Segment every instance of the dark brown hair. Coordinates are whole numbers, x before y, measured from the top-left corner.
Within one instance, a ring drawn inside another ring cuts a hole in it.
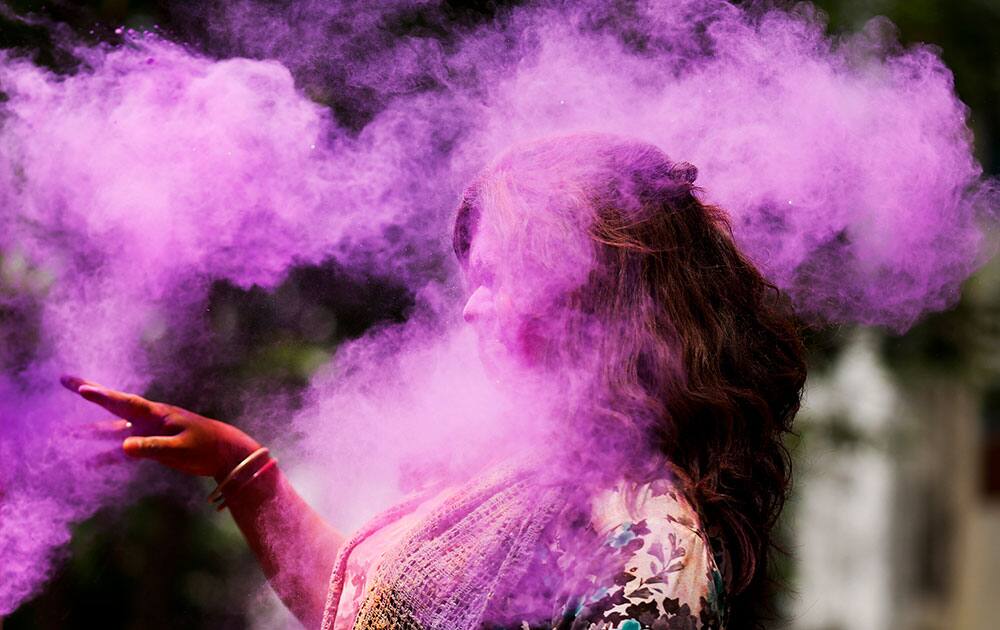
[[[799,407],[806,369],[798,327],[786,299],[738,249],[725,212],[698,200],[694,166],[674,163],[649,143],[606,135],[579,135],[543,141],[515,149],[487,170],[466,193],[454,229],[454,250],[466,262],[475,233],[498,198],[529,205],[544,198],[546,208],[508,208],[504,212],[524,212],[522,220],[507,222],[528,230],[538,215],[561,215],[550,238],[573,239],[566,226],[576,226],[591,248],[592,264],[585,278],[561,296],[560,311],[587,315],[582,321],[600,323],[600,338],[588,337],[587,346],[596,348],[599,394],[590,400],[602,422],[617,425],[616,435],[636,436],[663,455],[702,518],[717,551],[723,550],[731,630],[759,624],[757,605],[766,584],[773,529],[787,496],[791,478],[790,459],[783,440]],[[583,337],[593,326],[574,328],[571,317],[558,325]],[[517,190],[501,196],[486,189],[493,184]],[[552,194],[538,194],[539,185],[559,189]],[[538,246],[538,230],[529,241]]]

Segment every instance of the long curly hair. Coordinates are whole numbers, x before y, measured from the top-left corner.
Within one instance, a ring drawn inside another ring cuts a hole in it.
[[[694,166],[673,162],[656,147],[643,141],[602,134],[578,134],[539,141],[512,149],[487,168],[466,190],[454,224],[453,245],[459,260],[467,264],[474,237],[488,229],[504,244],[502,272],[523,288],[524,328],[547,343],[548,366],[583,366],[592,377],[584,399],[592,422],[587,431],[600,433],[602,451],[609,445],[627,454],[620,462],[654,462],[658,470],[636,464],[624,472],[636,479],[664,474],[666,464],[698,512],[717,552],[722,556],[732,630],[760,624],[759,600],[766,587],[773,531],[791,484],[791,463],[783,441],[799,408],[806,369],[799,328],[787,300],[738,249],[725,211],[699,200]],[[640,448],[658,454],[658,458],[643,457]]]

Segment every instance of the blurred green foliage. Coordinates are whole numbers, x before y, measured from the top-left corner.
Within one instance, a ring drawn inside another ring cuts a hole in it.
[[[221,518],[207,518],[202,504],[190,505],[173,493],[152,496],[121,509],[105,509],[76,527],[65,566],[39,597],[17,611],[4,628],[140,628],[147,630],[188,626],[221,629],[246,627],[245,602],[261,585],[254,559],[244,551],[245,545],[235,527],[225,528]]]
[[[157,471],[160,491],[132,505],[103,510],[77,527],[61,568],[45,590],[1,623],[6,630],[64,628],[243,628],[251,625],[246,605],[263,587],[263,578],[228,517],[211,512],[203,503],[199,484]],[[332,262],[293,270],[286,281],[272,291],[215,283],[206,302],[207,329],[196,332],[166,327],[149,332],[150,359],[155,364],[183,361],[187,367],[185,380],[155,383],[147,394],[223,418],[238,418],[248,392],[294,396],[343,340],[353,338],[379,322],[403,321],[412,305],[412,297],[394,281],[351,273]],[[829,17],[829,31],[834,34],[854,32],[875,15],[887,15],[897,26],[903,43],[926,42],[941,47],[943,59],[954,72],[958,94],[969,105],[978,156],[989,173],[1000,170],[1000,59],[996,37],[1000,30],[1000,2],[993,0],[820,0],[815,2]],[[994,356],[999,356],[997,269],[995,262],[971,282],[983,285],[966,294],[954,310],[930,316],[904,336],[884,335],[882,348],[888,364],[900,378],[922,378],[929,374],[981,382],[987,431],[1000,436],[1000,396]],[[89,0],[85,2],[13,0],[6,3],[12,13],[44,15],[49,25],[31,25],[0,11],[0,48],[22,54],[58,72],[74,72],[78,60],[52,36],[62,28],[85,41],[119,41],[115,28],[158,29],[176,39],[198,39],[207,27],[178,21],[167,0]],[[41,341],[34,323],[38,303],[52,279],[14,251],[0,255],[0,331],[19,331],[0,339],[6,349],[0,369],[16,371]],[[392,33],[415,33],[447,40],[456,28],[486,21],[512,2],[444,2],[442,11],[417,9],[400,18]],[[789,446],[796,452],[804,442],[821,442],[837,448],[855,448],[866,443],[849,422],[832,418],[820,424],[807,424]],[[812,369],[822,374],[835,360],[851,330],[840,327],[807,331]],[[359,99],[337,102],[337,80],[304,87],[314,99],[330,107],[343,123],[361,125],[371,113],[350,109]],[[795,580],[790,562],[780,562],[776,570],[786,583]],[[135,482],[148,483],[148,471]],[[260,435],[264,441],[280,436]]]

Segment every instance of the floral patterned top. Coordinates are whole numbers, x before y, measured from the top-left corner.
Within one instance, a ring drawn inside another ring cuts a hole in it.
[[[595,630],[723,630],[726,614],[725,590],[721,570],[722,558],[714,554],[708,538],[700,526],[696,511],[669,480],[659,480],[638,489],[634,494],[634,503],[631,511],[622,487],[608,492],[595,500],[594,519],[599,531],[606,531],[603,553],[615,566],[612,581],[593,585],[578,598],[574,608],[563,611],[562,617],[554,626],[559,628]]]
[[[532,572],[541,580],[531,588],[543,591],[524,594],[525,601],[551,601],[550,613],[534,613],[532,622],[500,613],[493,619],[506,618],[514,622],[483,623],[483,630],[725,630],[727,611],[720,556],[714,555],[706,534],[701,530],[697,513],[670,480],[658,480],[627,492],[621,485],[593,498],[588,528],[596,534],[601,547],[596,554],[592,545],[587,549],[572,548],[574,544],[555,538],[537,560]],[[346,581],[333,628],[340,630],[351,629],[359,604],[366,594],[373,574],[386,550],[398,536],[442,499],[438,496],[401,519],[382,528],[355,548],[348,561]],[[516,612],[521,601],[507,600],[505,608]],[[548,576],[578,576],[567,581],[564,577],[549,583]]]
[[[696,511],[670,480],[660,480],[626,492],[621,485],[596,497],[592,504],[591,525],[603,543],[596,556],[592,547],[583,554],[580,549],[562,549],[554,542],[544,563],[553,562],[559,567],[555,574],[582,576],[571,583],[557,586],[552,619],[542,624],[522,622],[517,630],[725,630],[727,610],[722,570],[722,557],[713,553],[709,540],[700,527]],[[584,570],[569,565],[590,557]]]

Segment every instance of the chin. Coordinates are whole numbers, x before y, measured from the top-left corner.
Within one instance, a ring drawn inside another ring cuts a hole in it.
[[[510,384],[523,379],[531,370],[530,362],[527,357],[512,349],[499,340],[494,338],[480,339],[478,346],[480,360],[488,377],[496,382]]]

